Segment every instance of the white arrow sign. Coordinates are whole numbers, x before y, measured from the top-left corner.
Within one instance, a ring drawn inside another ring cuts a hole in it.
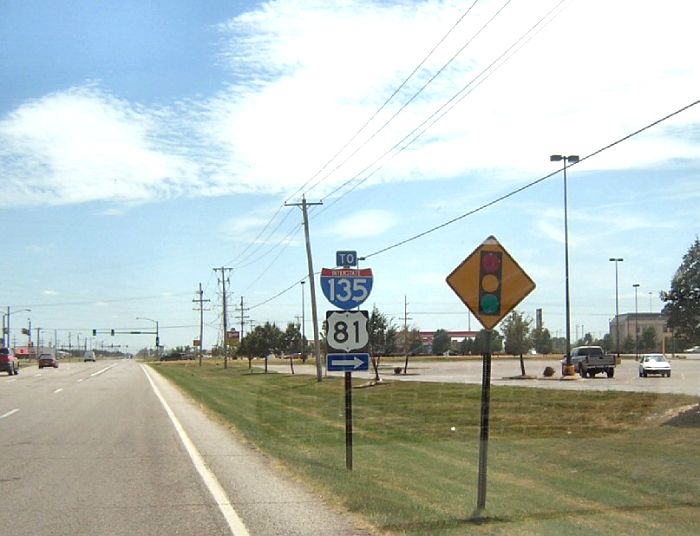
[[[357,368],[365,363],[360,359],[356,356],[353,356],[352,359],[336,359],[333,361],[334,365],[342,367],[348,367]]]
[[[369,366],[369,354],[363,353],[356,354],[328,354],[328,371],[342,371],[349,372],[361,370],[368,370]]]

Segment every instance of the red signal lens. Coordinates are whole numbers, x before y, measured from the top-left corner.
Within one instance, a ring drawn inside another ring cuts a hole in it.
[[[499,271],[501,264],[501,256],[494,253],[483,253],[481,260],[481,264],[482,272],[493,274]]]

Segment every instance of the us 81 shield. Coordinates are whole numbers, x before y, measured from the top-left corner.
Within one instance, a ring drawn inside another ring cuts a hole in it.
[[[327,333],[326,340],[329,352],[365,352],[369,344],[369,340],[368,321],[369,315],[368,311],[327,311],[326,315]]]

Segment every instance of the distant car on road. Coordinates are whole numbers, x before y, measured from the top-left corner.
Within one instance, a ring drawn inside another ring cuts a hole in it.
[[[3,371],[7,372],[9,376],[18,374],[19,370],[19,362],[17,358],[12,351],[8,348],[0,348],[0,372]]]
[[[96,360],[95,352],[93,351],[86,351],[83,356],[84,362],[89,362],[87,361],[95,362]]]
[[[49,354],[40,354],[38,361],[38,368],[50,367],[57,368],[59,367],[58,361],[53,355]]]
[[[659,374],[663,376],[670,377],[671,375],[671,365],[662,354],[646,354],[641,356],[639,366],[639,377],[646,377],[651,374]]]
[[[690,348],[684,350],[683,353],[700,353],[700,346],[694,346]]]

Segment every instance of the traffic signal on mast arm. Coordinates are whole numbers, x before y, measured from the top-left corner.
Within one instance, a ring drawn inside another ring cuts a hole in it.
[[[481,251],[479,274],[479,313],[486,315],[500,316],[502,304],[501,300],[502,280],[502,253],[495,251]]]
[[[115,330],[113,329],[111,329],[111,336],[114,336],[115,334]]]
[[[97,335],[97,330],[95,329],[92,330],[92,335],[95,336]]]

